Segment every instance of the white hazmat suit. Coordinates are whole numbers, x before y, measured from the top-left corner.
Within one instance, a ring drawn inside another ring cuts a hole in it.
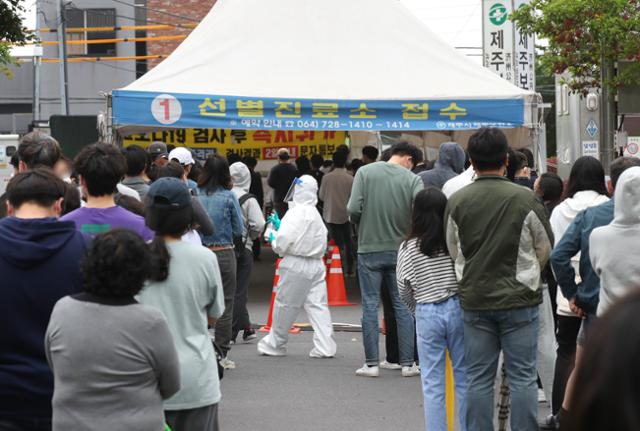
[[[310,353],[310,357],[334,357],[337,347],[333,337],[333,330],[331,317],[327,302],[327,292],[325,276],[326,269],[322,259],[327,245],[327,230],[316,207],[318,187],[316,180],[312,176],[304,175],[297,182],[293,194],[293,198],[272,243],[273,250],[283,258],[278,269],[280,274],[272,318],[271,332],[259,342],[257,348],[260,354],[272,356],[282,356],[286,354],[286,345],[289,335],[289,330],[304,306],[314,331],[313,343],[314,347]]]

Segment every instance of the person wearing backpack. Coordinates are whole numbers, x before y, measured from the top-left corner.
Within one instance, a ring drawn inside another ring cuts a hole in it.
[[[255,330],[251,327],[251,322],[247,308],[248,289],[253,265],[253,241],[258,240],[265,227],[265,219],[256,196],[249,193],[251,182],[251,173],[247,166],[239,161],[230,165],[230,172],[233,184],[232,191],[238,199],[244,222],[244,234],[234,239],[237,263],[236,288],[234,302],[232,332],[231,341],[235,342],[239,332],[243,331],[242,337],[244,342],[248,342],[256,338]]]

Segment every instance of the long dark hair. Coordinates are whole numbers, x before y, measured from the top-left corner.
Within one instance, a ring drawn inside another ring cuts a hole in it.
[[[590,156],[584,156],[577,159],[571,170],[566,191],[565,198],[573,198],[577,192],[591,190],[600,194],[608,196],[608,192],[605,182],[605,174],[604,169],[600,161]]]
[[[640,379],[640,369],[638,365],[640,358],[640,345],[637,341],[640,335],[640,292],[637,288],[634,292],[611,307],[604,316],[595,323],[586,344],[581,364],[577,371],[574,393],[576,393],[572,408],[566,418],[568,431],[610,430],[623,431],[635,431],[640,429],[640,391],[637,383]]]
[[[301,156],[297,158],[295,162],[298,172],[298,177],[302,176],[303,175],[308,174],[311,172],[311,168],[310,161],[306,156],[302,155]]]
[[[202,172],[199,178],[198,183],[199,188],[204,189],[206,194],[211,194],[216,191],[217,188],[221,188],[231,190],[232,186],[232,182],[228,163],[225,157],[218,154],[213,154],[207,158]]]
[[[432,257],[440,253],[448,253],[445,237],[443,220],[445,210],[447,203],[447,197],[438,189],[433,187],[429,187],[419,192],[414,201],[411,224],[411,231],[407,239],[417,238],[418,246],[422,254]]]
[[[163,236],[167,235],[175,237],[179,237],[183,235],[191,229],[195,222],[195,217],[192,205],[186,207],[177,209],[169,208],[160,208],[148,205],[146,209],[145,219],[146,225],[156,233],[155,237],[150,246],[154,259],[150,278],[155,281],[163,281],[167,279],[169,274],[169,270],[170,256]]]

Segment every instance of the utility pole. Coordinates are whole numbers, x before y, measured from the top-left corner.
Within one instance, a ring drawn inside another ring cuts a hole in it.
[[[68,88],[67,54],[66,43],[66,20],[64,10],[63,0],[56,0],[58,20],[58,26],[57,26],[60,67],[60,85],[61,107],[61,115],[69,115]]]
[[[602,162],[607,168],[615,158],[614,152],[615,142],[615,133],[617,129],[617,124],[615,100],[614,94],[608,86],[609,82],[615,76],[615,68],[613,62],[602,57],[602,101],[601,120],[602,130],[601,134],[602,144]]]
[[[34,69],[34,90],[33,113],[33,121],[35,122],[40,120],[41,113],[40,108],[40,93],[41,71],[41,58],[43,53],[41,46],[36,46],[33,59]],[[36,28],[36,37],[40,37],[40,33],[39,31],[40,27],[39,23],[41,11],[40,4],[40,0],[36,0],[36,20],[35,24]]]

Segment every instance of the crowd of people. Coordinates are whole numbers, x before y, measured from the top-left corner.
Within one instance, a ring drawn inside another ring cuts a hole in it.
[[[442,143],[436,164],[425,162],[421,149],[401,141],[380,154],[376,147],[364,147],[361,159],[350,158],[349,148],[341,145],[328,161],[317,155],[291,160],[289,150],[281,148],[266,181],[274,194],[266,198],[256,159],[214,154],[201,165],[187,148],[170,148],[158,141],[145,149],[134,145],[124,148],[98,143],[83,148],[73,161],[65,158],[56,140],[38,131],[24,136],[12,161],[15,173],[0,201],[0,293],[0,431],[141,429],[217,430],[221,375],[237,366],[229,355],[235,342],[257,339],[247,308],[252,269],[266,241],[279,257],[279,280],[270,333],[256,344],[259,355],[286,356],[289,330],[303,308],[314,330],[311,358],[333,358],[337,349],[327,297],[325,256],[330,239],[339,247],[345,276],[356,277],[361,293],[364,364],[354,372],[358,377],[378,377],[382,370],[398,370],[403,377],[421,376],[426,430],[448,430],[445,403],[445,357],[451,357],[460,430],[494,430],[494,387],[501,375],[512,430],[640,429],[637,362],[640,352],[637,348],[640,271],[634,260],[640,251],[640,159],[623,157],[611,162],[609,179],[602,164],[592,156],[577,159],[566,183],[555,173],[537,174],[530,150],[513,151],[500,129],[481,129],[470,138],[466,151],[457,142]],[[379,353],[379,309],[382,302],[386,328],[384,357]],[[549,402],[549,416],[538,424],[539,389]]]

